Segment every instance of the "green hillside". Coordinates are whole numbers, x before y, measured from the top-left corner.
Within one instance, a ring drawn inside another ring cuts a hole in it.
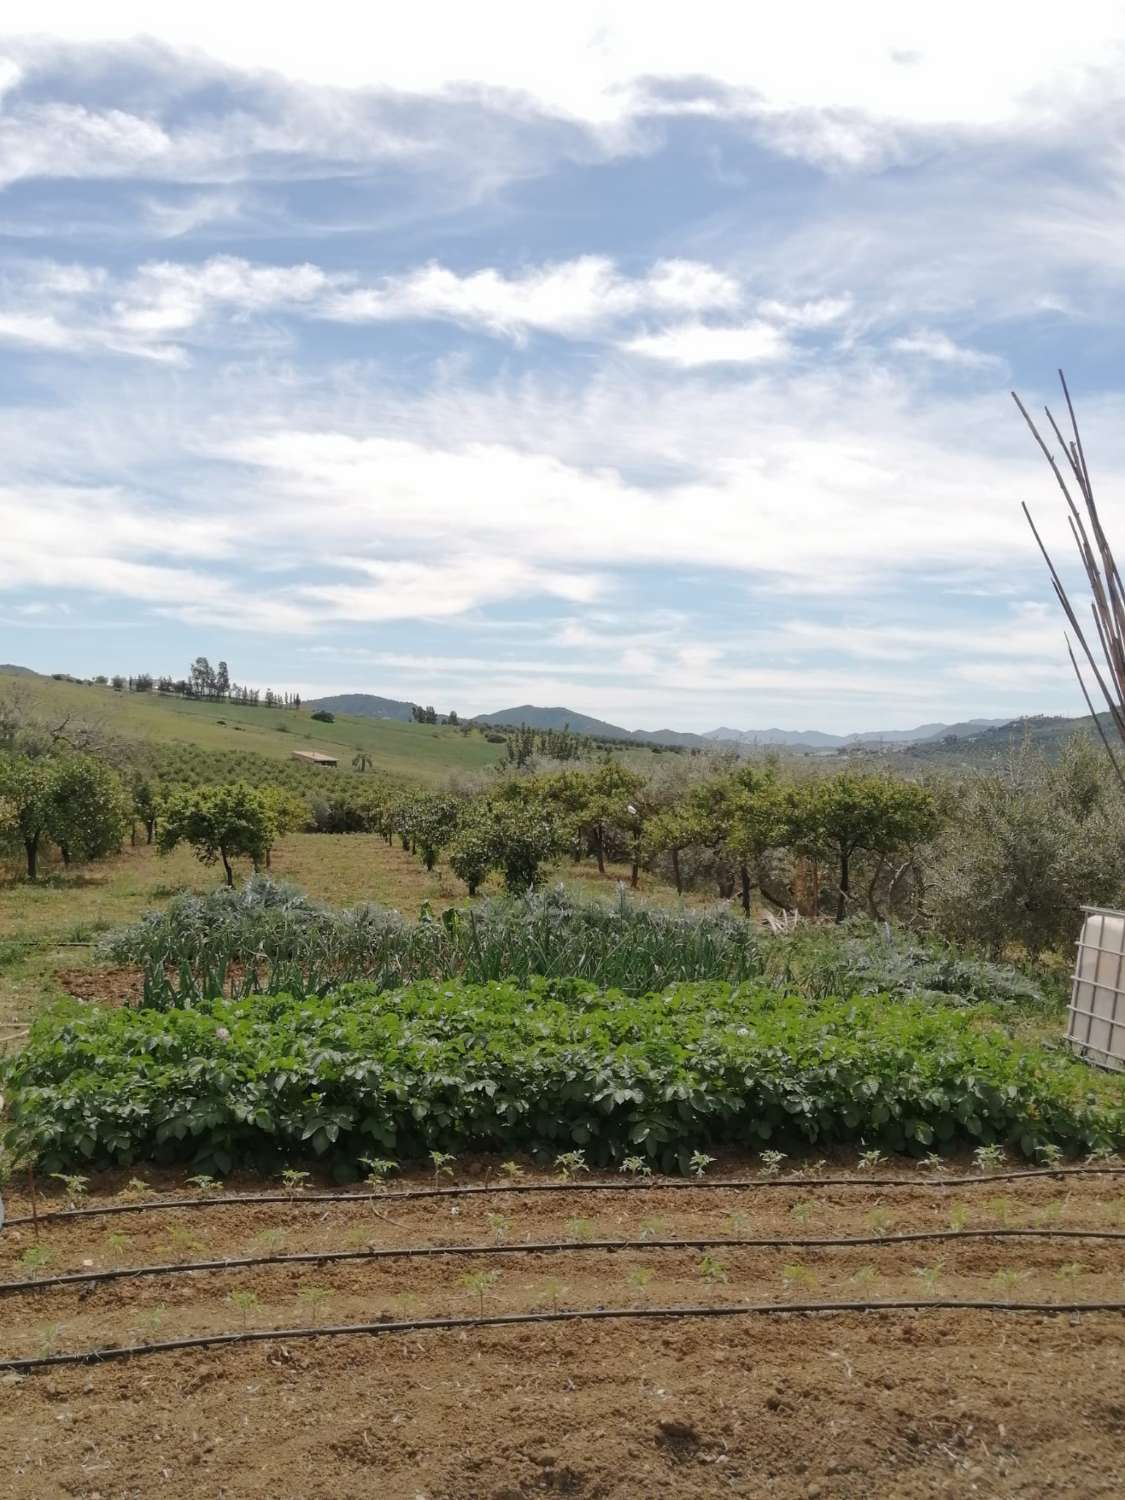
[[[13,695],[38,716],[60,725],[68,716],[76,723],[90,723],[123,740],[168,747],[190,745],[208,751],[229,752],[291,762],[294,750],[312,750],[335,757],[349,776],[353,757],[361,749],[370,754],[372,771],[397,780],[436,784],[455,771],[476,771],[496,765],[505,748],[487,742],[478,728],[465,735],[459,729],[339,714],[331,725],[313,720],[307,707],[300,710],[241,707],[227,703],[169,697],[153,693],[117,693],[110,687],[62,681],[40,676],[0,674],[0,696]],[[315,774],[332,776],[330,769]]]

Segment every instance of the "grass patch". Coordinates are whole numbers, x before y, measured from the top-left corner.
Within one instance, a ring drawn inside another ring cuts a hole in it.
[[[1047,1143],[1074,1153],[1125,1141],[1123,1090],[1093,1092],[1085,1066],[1013,1040],[966,1008],[883,997],[805,999],[730,985],[681,985],[637,998],[566,980],[472,986],[449,980],[383,993],[358,985],[322,998],[259,996],[170,1011],[87,1010],[40,1019],[26,1048],[0,1071],[9,1100],[8,1150],[52,1172],[149,1160],[188,1163],[208,1173],[320,1157],[343,1179],[361,1173],[364,1156],[416,1159],[434,1152],[524,1149],[551,1157],[578,1149],[594,1163],[612,1163],[640,1154],[660,1167],[690,1170],[692,1153],[720,1146],[787,1148],[848,1143],[921,1151],[942,1145],[1001,1141],[1031,1155]]]

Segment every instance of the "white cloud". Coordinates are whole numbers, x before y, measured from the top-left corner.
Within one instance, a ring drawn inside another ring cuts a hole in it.
[[[643,0],[578,0],[567,6],[529,7],[516,0],[491,0],[486,27],[472,10],[448,0],[420,0],[396,13],[392,45],[381,13],[359,11],[346,0],[324,0],[316,8],[275,7],[264,24],[260,10],[208,0],[150,5],[138,0],[103,0],[95,7],[78,0],[9,0],[3,20],[6,32],[101,41],[147,35],[186,49],[201,49],[239,68],[272,70],[320,85],[390,88],[429,93],[471,83],[512,90],[552,108],[600,122],[617,120],[633,106],[631,83],[638,79],[709,78],[735,89],[753,90],[766,109],[863,109],[908,121],[991,123],[1010,119],[1064,95],[1075,77],[1114,62],[1120,35],[1120,10],[1113,0],[1075,0],[1062,28],[1049,10],[1000,0],[989,6],[950,0],[939,10],[913,10],[891,0],[874,0],[850,10],[824,0],[792,0],[763,26],[753,8],[732,6],[725,0],[699,0],[691,7],[650,5]]]
[[[524,274],[510,277],[490,267],[464,276],[437,264],[397,277],[386,278],[379,286],[345,292],[327,303],[324,315],[344,321],[369,321],[412,318],[443,318],[517,338],[535,330],[579,337],[597,331],[611,322],[640,313],[667,311],[671,313],[735,307],[740,298],[738,281],[713,267],[683,260],[659,261],[645,277],[623,277],[610,258],[589,255],[571,261],[532,269]]]
[[[384,280],[375,287],[358,287],[355,272],[327,271],[313,264],[279,265],[257,264],[236,256],[218,255],[201,262],[150,261],[117,282],[103,270],[45,262],[24,266],[22,275],[9,276],[8,309],[0,299],[0,339],[52,349],[81,351],[94,348],[149,357],[172,358],[168,341],[185,341],[206,324],[214,334],[215,319],[227,318],[242,341],[247,324],[258,315],[281,312],[305,319],[355,322],[443,318],[520,341],[533,331],[569,337],[594,337],[637,315],[735,307],[741,294],[737,280],[712,266],[685,260],[660,260],[644,275],[627,277],[606,257],[585,257],[508,276],[491,267],[462,276],[436,264]]]
[[[628,352],[688,369],[717,364],[759,364],[785,359],[791,350],[784,333],[773,324],[759,321],[740,326],[710,326],[698,322],[676,325],[658,333],[641,335],[625,341],[621,346]]]

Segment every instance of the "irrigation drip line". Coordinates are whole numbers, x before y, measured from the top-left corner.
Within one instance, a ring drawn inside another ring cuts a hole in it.
[[[1015,1302],[944,1299],[904,1299],[898,1300],[711,1305],[647,1308],[599,1308],[502,1315],[441,1318],[230,1332],[127,1346],[111,1346],[79,1352],[0,1360],[0,1372],[22,1373],[44,1368],[71,1365],[93,1365],[145,1355],[241,1344],[343,1336],[375,1335],[604,1320],[654,1320],[847,1313],[931,1311],[974,1311],[1060,1315],[1105,1312],[1125,1313],[1125,1301],[1073,1302]]]
[[[719,1249],[845,1249],[970,1240],[1033,1239],[1125,1241],[1125,1231],[1001,1228],[995,1229],[927,1231],[845,1238],[758,1238],[710,1237],[679,1239],[628,1239],[435,1245],[302,1252],[115,1268],[0,1283],[0,1295],[106,1283],[122,1280],[236,1270],[266,1266],[289,1266],[346,1262],[587,1252],[704,1250]]]
[[[519,1194],[606,1192],[640,1193],[673,1190],[745,1190],[799,1188],[806,1191],[830,1187],[855,1188],[905,1188],[942,1190],[991,1185],[1007,1181],[1092,1175],[1124,1176],[1125,1167],[1084,1166],[1067,1168],[1038,1168],[991,1174],[948,1178],[886,1177],[775,1177],[744,1179],[650,1179],[623,1181],[524,1183],[503,1181],[489,1186],[457,1186],[356,1193],[223,1194],[137,1203],[118,1203],[78,1208],[39,1211],[39,1221],[186,1209],[279,1204],[345,1204],[377,1201],[387,1204],[438,1198]],[[7,1219],[10,1226],[32,1222],[32,1214]]]

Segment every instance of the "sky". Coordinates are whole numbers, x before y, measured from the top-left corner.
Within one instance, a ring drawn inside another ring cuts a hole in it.
[[[1065,14],[1014,4],[695,4],[417,0],[405,7],[53,0],[7,0],[0,17],[0,659],[44,671],[183,674],[196,654],[228,661],[235,680],[313,695],[363,690],[475,715],[518,704],[564,705],[633,728],[813,728],[844,733],[970,718],[1084,712],[1045,571],[1018,507],[1025,499],[1073,579],[1061,499],[1009,397],[1057,403],[1056,367],[1067,370],[1110,536],[1125,534],[1125,5],[1072,0]]]

